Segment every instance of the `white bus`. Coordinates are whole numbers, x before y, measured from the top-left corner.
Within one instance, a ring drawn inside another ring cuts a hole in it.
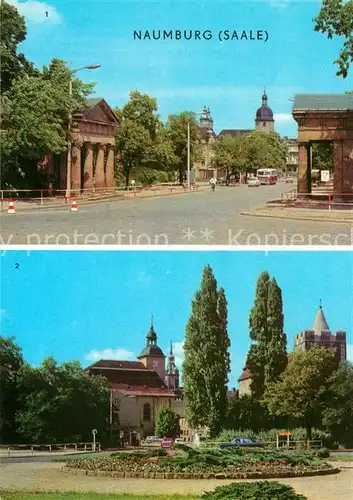
[[[268,168],[264,168],[262,169],[258,169],[257,172],[257,178],[260,180],[261,184],[276,184],[276,183],[278,179],[278,171],[275,169]]]

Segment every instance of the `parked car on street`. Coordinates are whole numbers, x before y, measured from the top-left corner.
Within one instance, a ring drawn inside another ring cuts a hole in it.
[[[221,448],[238,447],[259,447],[263,448],[265,445],[264,443],[256,441],[252,438],[248,437],[235,437],[231,442],[221,443],[220,446]]]
[[[176,438],[174,442],[174,444],[184,444],[184,439],[182,438]]]
[[[248,187],[259,187],[261,184],[260,180],[256,177],[249,177],[247,181]]]

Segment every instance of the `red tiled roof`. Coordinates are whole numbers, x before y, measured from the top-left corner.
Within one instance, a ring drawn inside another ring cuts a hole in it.
[[[102,359],[91,365],[86,368],[85,371],[98,368],[121,369],[141,369],[145,370],[147,369],[143,363],[139,361],[130,361],[112,360],[108,360]]]
[[[111,387],[115,384],[121,384],[126,387],[130,386],[133,387],[135,386],[143,388],[166,388],[165,384],[156,371],[147,369],[112,369],[96,367],[85,372],[92,376],[100,375],[106,378],[110,387]]]
[[[176,397],[175,393],[170,392],[167,387],[154,388],[142,386],[128,386],[125,384],[119,384],[114,383],[110,384],[110,389],[116,390],[125,395],[144,396],[144,395],[161,397],[163,396],[172,397]]]
[[[248,368],[244,368],[242,373],[240,377],[238,378],[238,382],[252,378],[252,375],[249,369]]]

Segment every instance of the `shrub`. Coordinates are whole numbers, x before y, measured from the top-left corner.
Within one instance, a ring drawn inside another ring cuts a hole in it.
[[[287,485],[274,482],[264,481],[266,482],[242,483],[234,483],[224,486],[217,487],[214,491],[204,493],[201,497],[202,500],[255,500],[306,500],[306,497],[295,493],[294,489]]]
[[[330,456],[330,451],[329,449],[324,447],[319,450],[318,450],[316,454],[318,458],[329,458]]]

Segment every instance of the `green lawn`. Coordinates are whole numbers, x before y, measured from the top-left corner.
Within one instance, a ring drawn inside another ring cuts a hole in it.
[[[147,498],[150,500],[194,500],[200,496],[186,495],[188,496],[180,495],[152,495],[152,496],[129,494],[87,493],[66,493],[62,492],[42,493],[16,492],[0,492],[0,499],[3,500],[143,500]]]

